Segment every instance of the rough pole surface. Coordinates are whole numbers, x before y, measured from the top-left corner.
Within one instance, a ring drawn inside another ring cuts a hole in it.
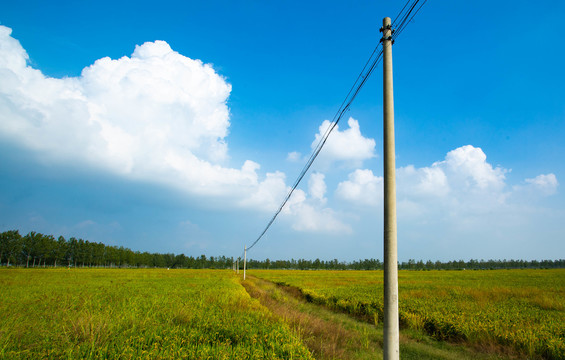
[[[397,232],[396,209],[395,162],[394,117],[393,84],[391,26],[391,19],[387,16],[383,21],[383,86],[384,126],[383,130],[384,138],[384,323],[383,356],[384,360],[399,360],[399,332],[398,309],[398,279],[397,256]]]
[[[244,248],[244,265],[243,280],[247,279],[246,278],[246,245]]]

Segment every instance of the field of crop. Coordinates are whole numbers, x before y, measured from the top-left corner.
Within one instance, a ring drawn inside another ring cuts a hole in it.
[[[313,359],[312,354],[305,346],[301,334],[249,296],[241,284],[241,277],[228,270],[100,269],[17,269],[0,269],[0,359],[38,359],[47,358],[92,359],[106,358],[129,359]],[[565,359],[565,270],[503,270],[499,271],[399,271],[401,327],[428,334],[437,339],[467,344],[475,348],[519,354],[521,358]],[[251,270],[250,274],[271,281],[299,288],[303,295],[312,302],[371,321],[382,322],[382,271],[309,271]]]
[[[251,298],[231,271],[214,270],[70,269],[0,269],[0,359],[44,359],[48,358],[85,359],[282,359],[312,359],[311,354],[286,324],[275,317],[256,300]]]
[[[399,304],[401,326],[424,331],[437,339],[468,343],[477,347],[509,349],[530,358],[565,359],[565,269],[552,270],[451,271],[399,271]],[[382,321],[383,305],[382,284],[383,274],[379,271],[268,271],[252,271],[253,275],[281,284],[297,287],[311,301],[364,318]]]

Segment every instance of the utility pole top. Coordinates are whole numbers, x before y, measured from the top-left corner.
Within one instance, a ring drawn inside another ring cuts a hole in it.
[[[393,28],[392,30],[391,18],[387,17],[386,16],[383,20],[383,25],[380,29],[379,31],[383,33],[383,37],[381,38],[381,42],[387,41],[388,40],[392,41],[392,35],[394,32]]]

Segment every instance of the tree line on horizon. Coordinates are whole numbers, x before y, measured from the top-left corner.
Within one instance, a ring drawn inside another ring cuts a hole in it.
[[[20,235],[18,230],[11,230],[0,233],[0,265],[27,267],[55,267],[59,266],[72,267],[124,267],[191,268],[231,268],[233,260],[224,256],[206,258],[205,254],[198,257],[186,256],[182,254],[177,255],[170,253],[153,253],[136,251],[120,246],[112,246],[71,237],[67,240],[61,235],[57,239],[52,235],[46,235],[32,231],[26,235]]]
[[[530,261],[524,260],[478,260],[472,259],[468,261],[461,260],[449,261],[445,262],[428,260],[428,261],[410,259],[407,261],[399,262],[397,267],[401,270],[484,270],[507,269],[540,269],[565,268],[565,259],[553,260],[534,260]],[[384,270],[384,263],[378,259],[366,259],[355,260],[351,262],[340,261],[336,259],[326,261],[318,259],[314,260],[307,260],[303,259],[295,260],[280,260],[272,261],[268,259],[262,261],[248,260],[247,265],[247,269],[287,269],[310,270]]]
[[[52,235],[46,235],[32,231],[22,237],[17,229],[0,233],[0,266],[39,267],[55,267],[59,266],[82,267],[184,268],[193,269],[231,269],[236,259],[232,257],[200,255],[196,257],[170,253],[153,253],[136,251],[120,246],[112,246],[72,237],[67,239],[60,235],[57,239]],[[565,268],[565,259],[553,260],[472,260],[467,261],[461,260],[444,262],[436,261],[410,260],[398,264],[400,270],[464,270],[547,268]],[[247,269],[288,269],[311,270],[383,270],[384,264],[378,259],[366,259],[349,262],[336,260],[308,260],[304,259],[278,260],[267,259],[263,260],[248,259]],[[240,268],[244,267],[241,258]]]

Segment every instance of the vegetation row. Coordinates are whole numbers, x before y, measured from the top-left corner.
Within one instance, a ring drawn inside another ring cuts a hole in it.
[[[107,267],[143,267],[203,269],[208,268],[225,269],[232,268],[235,258],[223,256],[210,257],[168,253],[153,253],[136,251],[120,246],[112,246],[73,237],[66,239],[61,235],[57,239],[52,235],[46,235],[32,231],[22,237],[17,229],[0,233],[0,265],[33,267],[40,266]],[[565,259],[553,260],[472,260],[467,261],[461,260],[444,262],[438,261],[409,260],[398,264],[400,270],[435,270],[488,269],[547,268],[565,268]],[[311,270],[383,270],[383,263],[378,259],[367,259],[347,262],[336,259],[324,261],[319,259],[311,260],[302,259],[280,260],[272,260],[268,259],[262,260],[247,260],[247,269],[288,269]]]

